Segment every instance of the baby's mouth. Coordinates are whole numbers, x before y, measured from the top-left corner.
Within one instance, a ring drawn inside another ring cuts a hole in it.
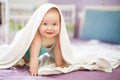
[[[48,34],[53,34],[53,32],[45,32]]]

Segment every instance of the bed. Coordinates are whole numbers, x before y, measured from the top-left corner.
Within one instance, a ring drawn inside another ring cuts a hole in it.
[[[1,69],[0,72],[0,80],[120,80],[120,68],[119,66],[113,69],[112,72],[109,73],[101,71],[91,70],[79,70],[75,71],[65,74],[54,75],[44,76],[34,76],[34,77],[29,75],[28,67],[26,66],[21,66],[23,67],[17,66],[19,67],[15,67],[17,68],[12,70],[10,69]],[[83,26],[80,31],[80,38],[78,39],[73,39],[72,38],[71,43],[74,47],[74,45],[89,44],[91,45],[95,44],[102,45],[104,47],[109,48],[107,49],[112,49],[117,51],[120,52],[120,42],[119,44],[120,38],[120,25],[118,20],[118,25],[116,25],[117,28],[116,32],[112,33],[112,37],[109,35],[105,35],[101,34],[106,37],[99,37],[97,33],[95,34],[97,35],[92,35],[95,33],[90,34],[90,28],[87,32],[86,29],[86,27],[90,27],[92,26],[90,26],[92,22],[90,23],[88,23],[90,21],[85,21],[89,18],[92,21],[90,18],[91,16],[85,17],[87,16],[85,14],[84,20],[82,26],[83,24]],[[116,10],[119,12],[120,11],[120,7],[116,7],[118,8],[111,8]],[[89,10],[94,11],[97,9],[91,9],[95,7],[89,7]],[[118,14],[117,19],[120,20],[120,16]],[[110,38],[114,37],[114,38],[116,40],[110,39],[107,38],[111,37]],[[95,13],[92,17],[92,19],[93,19],[95,18],[93,18],[95,14],[97,13],[95,11]],[[100,11],[102,9],[107,9],[103,7],[101,9],[100,7]],[[109,30],[107,28],[108,34],[110,30],[109,28]],[[97,28],[96,27],[92,27],[92,28],[93,31],[93,28]],[[88,34],[86,34],[86,32],[89,33],[89,37]],[[96,29],[100,30],[99,27]],[[96,21],[94,20],[93,20],[93,23],[94,22]],[[86,24],[87,22],[87,24],[88,25],[84,25]],[[113,17],[112,21],[114,19]],[[112,30],[113,30],[115,29],[110,29]],[[95,8],[97,8],[96,6]],[[116,20],[115,23],[116,24]],[[115,36],[115,35],[116,33],[116,36]],[[115,38],[116,37],[118,37],[116,38]]]
[[[104,71],[88,70],[83,70],[75,71],[65,74],[60,74],[45,76],[30,76],[28,71],[28,67],[26,66],[21,66],[23,67],[18,66],[17,68],[12,70],[10,69],[6,69],[0,70],[0,80],[120,80],[120,75],[119,77],[120,71],[120,67],[118,67],[114,69],[113,69],[111,73],[103,72]],[[94,42],[93,40],[89,41],[82,40],[80,41],[79,39],[75,39],[71,41],[72,45],[78,45],[91,43],[89,44],[96,44],[96,43],[105,47],[112,49],[119,50],[120,52],[120,47],[119,45],[115,45],[101,42],[97,43],[99,42]]]

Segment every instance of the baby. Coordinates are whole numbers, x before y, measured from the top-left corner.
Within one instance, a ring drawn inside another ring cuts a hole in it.
[[[63,67],[63,59],[61,51],[59,37],[61,25],[61,17],[59,12],[57,8],[52,8],[48,10],[41,22],[37,31],[31,44],[30,47],[26,53],[24,58],[26,62],[30,62],[29,67],[30,65],[30,73],[32,76],[36,76],[38,75],[38,71],[39,59],[38,61],[39,56],[44,54],[45,52],[52,53],[54,56],[55,63],[56,67]]]

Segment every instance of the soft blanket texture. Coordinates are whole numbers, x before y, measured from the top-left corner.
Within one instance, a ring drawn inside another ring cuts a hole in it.
[[[58,6],[53,4],[46,4],[41,6],[34,12],[34,13],[30,19],[27,24],[23,29],[18,32],[17,33],[14,39],[10,45],[1,45],[0,48],[0,68],[8,68],[16,64],[25,54],[25,53],[29,47],[32,41],[39,26],[46,12],[50,9],[54,7],[58,9],[60,13],[61,17],[61,27],[60,38],[60,42],[62,53],[62,55],[64,59],[67,64],[68,67],[61,68],[59,67],[55,67],[55,64],[53,58],[50,57],[52,56],[47,53],[44,55],[40,57],[39,56],[40,61],[39,70],[38,69],[39,75],[47,75],[54,74],[67,73],[76,70],[83,69],[96,70],[100,70],[108,72],[112,72],[111,71],[113,67],[117,67],[119,65],[120,53],[119,51],[113,52],[102,48],[101,46],[95,45],[94,44],[91,48],[89,45],[83,46],[71,46],[70,43],[66,29],[65,23],[63,17],[63,16]],[[96,47],[97,46],[99,47],[97,48],[101,50],[101,52],[97,51],[99,52],[97,54]],[[80,49],[84,50],[81,53]],[[96,52],[90,52],[90,50],[94,51]],[[109,54],[110,56],[107,55]],[[76,55],[78,56],[75,56]],[[115,64],[117,65],[114,65]]]

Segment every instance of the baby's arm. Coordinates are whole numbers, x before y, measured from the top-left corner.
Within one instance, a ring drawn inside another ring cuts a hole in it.
[[[37,32],[31,44],[30,49],[30,74],[33,76],[37,76],[38,74],[38,67],[39,63],[38,65],[39,60],[38,62],[39,51],[41,46],[41,39],[39,33]]]
[[[55,61],[56,67],[63,67],[63,58],[61,50],[60,45],[59,37],[57,37],[56,40],[56,44],[53,52],[54,54]]]

